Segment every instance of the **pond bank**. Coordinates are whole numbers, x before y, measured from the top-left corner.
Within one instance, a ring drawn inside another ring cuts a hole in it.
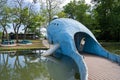
[[[45,46],[44,46],[42,42],[42,40],[31,40],[32,44],[30,45],[19,45],[12,47],[4,47],[0,46],[0,51],[8,51],[21,50],[34,50],[38,49],[47,50],[49,48]]]

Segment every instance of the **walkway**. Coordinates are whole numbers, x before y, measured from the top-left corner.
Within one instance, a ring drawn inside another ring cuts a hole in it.
[[[120,80],[120,65],[114,62],[110,61],[109,60],[98,56],[86,54],[84,54],[85,58],[85,61],[88,67],[88,71],[89,79],[87,80]]]

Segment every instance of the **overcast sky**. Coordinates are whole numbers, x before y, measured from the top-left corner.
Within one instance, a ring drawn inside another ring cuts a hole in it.
[[[74,1],[72,0],[63,0],[63,4],[60,5],[63,6],[70,2],[70,1]],[[92,4],[90,2],[92,1],[90,0],[85,0],[85,1],[87,4]],[[25,1],[31,2],[34,0],[27,0]]]

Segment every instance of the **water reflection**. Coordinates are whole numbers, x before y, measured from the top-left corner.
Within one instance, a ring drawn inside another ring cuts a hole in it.
[[[78,74],[78,70],[76,65],[72,59],[66,56],[62,56],[59,60],[53,57],[50,57],[46,58],[50,61],[47,62],[48,73],[49,72],[51,77],[55,80],[72,80],[81,79],[78,77],[76,77],[76,74]]]
[[[42,57],[40,56],[41,52],[44,52],[42,51],[38,51],[34,52],[34,51],[26,53],[27,51],[26,52],[22,51],[23,52],[0,52],[0,79],[5,80],[76,80],[76,77],[75,76],[77,72],[78,74],[77,70],[78,72],[76,65],[72,59],[66,56],[62,56],[61,58],[57,59],[53,57]]]

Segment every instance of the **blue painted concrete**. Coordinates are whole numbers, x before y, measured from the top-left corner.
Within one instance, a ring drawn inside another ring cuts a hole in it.
[[[56,55],[59,54],[58,57],[61,53],[62,54],[66,55],[70,57],[76,62],[79,69],[80,75],[80,80],[88,80],[88,72],[86,64],[85,64],[83,56],[79,53],[82,52],[86,52],[92,54],[93,54],[107,58],[116,62],[119,62],[120,64],[120,56],[115,55],[110,53],[103,48],[98,42],[94,36],[89,29],[88,29],[83,25],[77,21],[73,20],[74,19],[61,18],[60,19],[56,19],[52,21],[51,22],[49,25],[47,29],[48,37],[49,42],[55,44],[60,44],[60,48],[55,51]],[[81,44],[81,40],[84,38],[85,39],[85,43],[83,47],[82,47],[83,49],[82,50],[80,46]]]

